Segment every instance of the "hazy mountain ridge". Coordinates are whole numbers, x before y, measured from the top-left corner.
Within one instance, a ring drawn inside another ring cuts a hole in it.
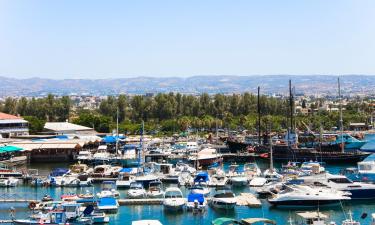
[[[164,92],[200,93],[202,92],[215,93],[229,93],[256,92],[257,86],[261,86],[262,93],[287,93],[288,89],[288,80],[291,78],[297,93],[310,94],[329,94],[333,95],[337,93],[337,76],[327,75],[267,75],[245,76],[223,75],[221,76],[203,76],[181,77],[138,77],[111,79],[65,79],[61,80],[38,78],[19,79],[4,77],[0,77],[1,83],[0,96],[38,96],[50,93],[61,95],[71,94],[106,95],[123,93],[134,94],[138,94]],[[353,94],[365,94],[370,95],[375,93],[375,76],[369,75],[346,75],[341,78],[343,92]]]

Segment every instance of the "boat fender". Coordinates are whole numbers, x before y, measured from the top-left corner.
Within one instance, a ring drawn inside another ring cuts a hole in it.
[[[36,202],[32,201],[34,202],[30,202],[28,206],[30,209],[35,209],[36,205]]]

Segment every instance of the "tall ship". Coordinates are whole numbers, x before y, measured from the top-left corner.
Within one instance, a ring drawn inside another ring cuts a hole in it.
[[[289,81],[289,86],[290,98],[289,96],[290,115],[289,119],[290,123],[288,130],[283,138],[269,138],[270,132],[262,137],[260,135],[260,111],[258,108],[258,140],[252,136],[246,137],[242,140],[228,138],[226,142],[231,152],[246,151],[252,151],[264,159],[269,157],[270,146],[267,140],[271,140],[273,147],[273,159],[276,161],[309,161],[311,160],[325,162],[356,162],[361,161],[371,154],[359,151],[359,150],[366,142],[358,140],[348,134],[343,133],[343,125],[341,105],[341,98],[340,83],[338,79],[340,107],[340,132],[329,136],[332,139],[324,142],[321,134],[317,135],[310,132],[308,136],[300,139],[304,142],[299,142],[299,137],[294,126],[294,101],[291,86],[291,81]],[[260,107],[259,100],[258,101],[258,107]],[[262,144],[260,141],[264,140]]]

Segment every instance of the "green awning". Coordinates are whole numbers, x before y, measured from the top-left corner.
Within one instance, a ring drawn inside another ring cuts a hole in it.
[[[0,153],[14,152],[18,151],[22,151],[24,149],[19,147],[13,146],[3,146],[1,147],[0,148]]]

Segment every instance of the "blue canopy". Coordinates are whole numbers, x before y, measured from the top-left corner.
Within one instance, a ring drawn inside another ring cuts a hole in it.
[[[84,216],[88,216],[91,215],[91,214],[94,210],[94,206],[92,205],[88,205],[83,212]]]
[[[101,206],[108,206],[117,205],[117,200],[115,198],[111,197],[103,197],[105,198],[100,198],[98,202],[98,205]]]
[[[117,140],[115,136],[108,136],[104,137],[102,141],[106,143],[116,143],[116,139]]]
[[[209,181],[208,173],[206,172],[201,172],[197,174],[194,180],[194,182],[205,182]]]
[[[53,176],[61,176],[65,174],[70,170],[66,168],[57,168],[53,169],[53,170],[50,175]]]
[[[205,195],[201,194],[190,193],[188,196],[188,202],[194,202],[196,200],[200,203],[198,204],[203,204],[204,202],[204,196]]]
[[[133,168],[123,168],[118,172],[123,173],[129,173],[133,171]]]
[[[61,139],[68,139],[68,136],[66,135],[57,135],[56,138]]]

